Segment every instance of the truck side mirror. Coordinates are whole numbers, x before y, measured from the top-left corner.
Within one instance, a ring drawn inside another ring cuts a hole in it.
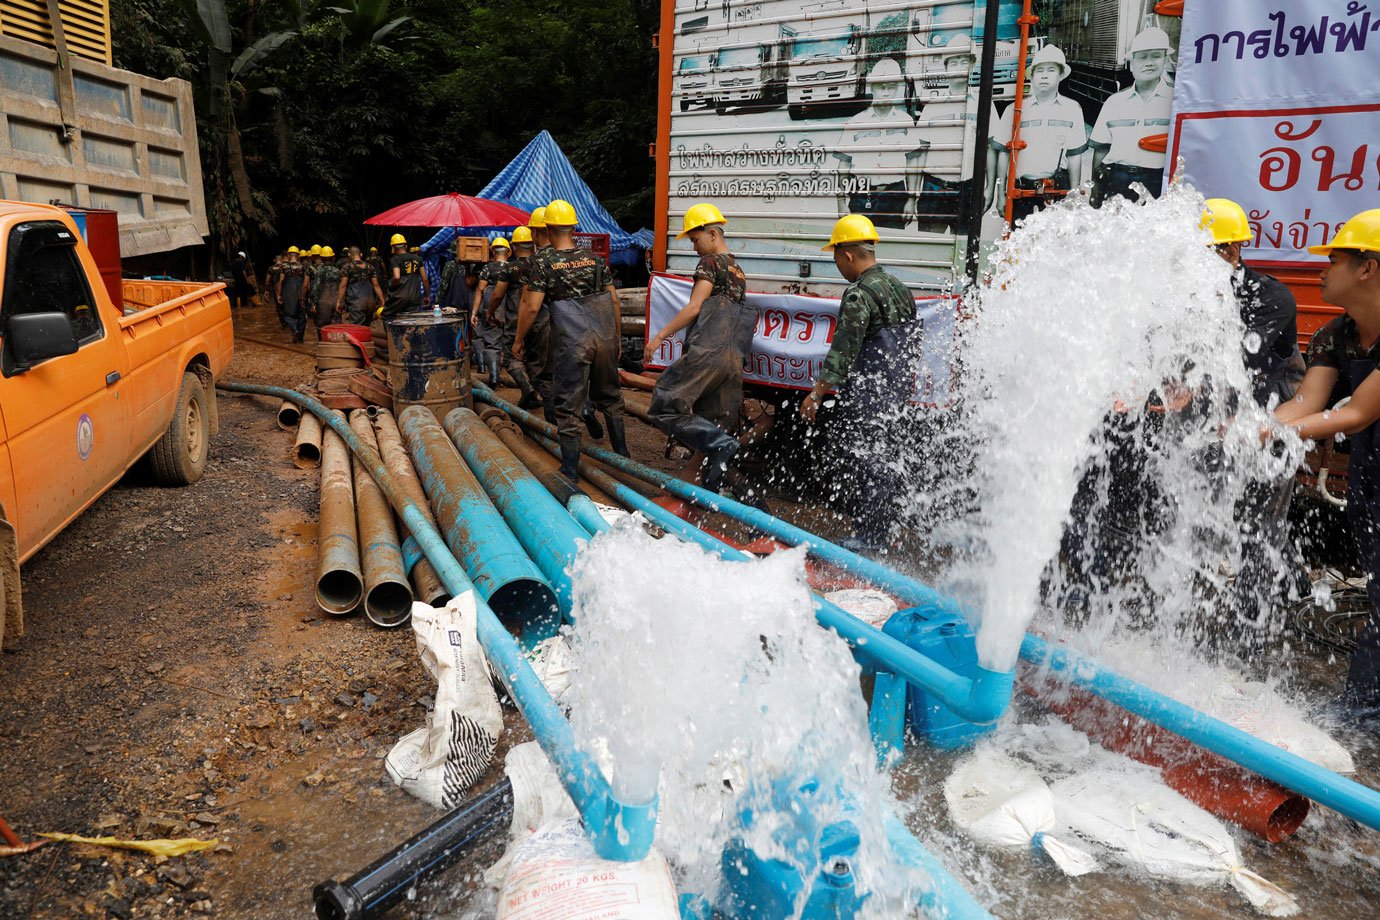
[[[78,344],[70,318],[64,311],[12,315],[6,325],[4,345],[4,369],[6,376],[25,372],[40,362],[78,352]]]

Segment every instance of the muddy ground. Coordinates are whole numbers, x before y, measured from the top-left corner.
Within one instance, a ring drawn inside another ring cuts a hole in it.
[[[293,435],[275,424],[276,401],[221,394],[221,426],[204,479],[188,489],[158,489],[137,469],[23,568],[28,633],[16,652],[0,656],[0,813],[27,839],[46,831],[125,837],[196,837],[219,842],[208,852],[164,860],[133,852],[55,843],[26,856],[0,858],[0,918],[145,917],[302,918],[310,915],[310,888],[328,877],[344,877],[439,817],[435,811],[392,786],[381,759],[400,736],[422,726],[433,688],[419,664],[411,630],[382,631],[360,617],[330,618],[313,602],[318,472],[297,470],[288,459]],[[237,353],[229,377],[295,386],[312,378],[310,354],[261,343],[285,341],[266,309],[237,315]],[[498,854],[493,845],[441,884],[424,890],[400,916],[452,915],[479,871]],[[668,470],[663,437],[637,420],[628,421],[633,454]],[[776,504],[828,533],[831,515]],[[503,748],[527,737],[510,709]],[[501,773],[501,756],[476,788],[488,787]],[[645,408],[646,394],[630,393],[629,400]]]
[[[161,917],[287,918],[309,916],[311,886],[331,876],[344,877],[439,817],[434,810],[392,786],[381,759],[400,736],[422,726],[434,687],[420,666],[411,630],[379,630],[362,617],[332,618],[318,611],[314,599],[318,471],[300,471],[289,461],[293,435],[275,425],[276,400],[220,394],[221,424],[203,480],[187,489],[159,489],[137,468],[23,567],[27,632],[17,651],[0,656],[0,812],[26,840],[43,831],[142,838],[191,836],[220,841],[214,850],[164,861],[141,854],[83,845],[51,844],[27,856],[0,858],[0,918]],[[249,340],[285,342],[264,310],[239,313],[232,378],[295,386],[312,380],[311,356]],[[658,459],[665,439],[633,420],[628,434],[638,457]],[[445,889],[422,897],[420,907],[439,907],[452,897]],[[503,746],[525,740],[520,722],[511,717]],[[500,764],[478,784],[485,787],[502,775]]]

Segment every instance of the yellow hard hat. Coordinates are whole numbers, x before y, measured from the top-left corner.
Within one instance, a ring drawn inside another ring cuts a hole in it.
[[[300,253],[299,247],[292,245],[286,250],[290,253]]]
[[[309,251],[310,255],[319,256],[323,254],[323,247],[319,244],[315,244],[311,246]]]
[[[1200,228],[1210,228],[1213,238],[1214,244],[1219,245],[1250,241],[1253,237],[1245,212],[1237,202],[1223,198],[1212,198],[1205,201],[1205,208],[1200,221]]]
[[[574,207],[569,202],[562,199],[555,199],[544,210],[544,219],[547,226],[560,226],[565,227],[578,225],[578,219]]]
[[[490,249],[498,248],[511,249],[511,247],[508,240],[502,237],[500,237],[493,240],[490,244]]]
[[[546,227],[545,214],[547,209],[544,207],[539,207],[531,212],[530,218],[527,226],[534,229]]]
[[[372,255],[373,254],[378,252],[378,248],[375,246],[371,246],[369,247],[369,251]]]
[[[879,238],[875,227],[870,219],[864,215],[858,214],[848,214],[838,220],[834,225],[829,243],[821,249],[830,252],[837,245],[867,242],[879,243]]]
[[[323,246],[321,249],[320,255],[326,258],[335,258],[335,252],[331,246]]]
[[[415,253],[420,251],[418,246],[411,246],[408,251],[412,253]]]
[[[532,235],[530,228],[526,226],[522,226],[515,228],[512,237],[512,242],[514,245],[525,244],[530,244],[533,242]]]
[[[405,236],[399,233],[394,233],[390,239],[390,246],[404,245],[408,244]]]
[[[714,224],[723,224],[727,222],[720,210],[712,203],[699,203],[689,208],[683,217],[683,230],[677,235],[678,239],[686,237],[693,230]]]
[[[1352,250],[1380,253],[1380,209],[1371,209],[1359,213],[1345,223],[1330,242],[1323,245],[1308,247],[1308,252],[1319,255],[1327,255],[1335,249]]]

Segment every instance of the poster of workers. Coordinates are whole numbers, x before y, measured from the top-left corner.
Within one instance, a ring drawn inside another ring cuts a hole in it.
[[[1171,152],[1183,161],[1185,176],[1198,188],[1240,202],[1247,212],[1254,239],[1246,245],[1248,259],[1284,266],[1322,261],[1305,250],[1330,239],[1359,208],[1358,197],[1380,192],[1380,105],[1380,6],[1346,0],[1276,0],[1268,5],[1245,0],[1220,0],[1212,4],[1192,3],[1185,8],[1178,89]]]
[[[917,292],[953,290],[966,268],[969,234],[975,226],[983,239],[995,239],[1006,227],[1007,186],[1025,190],[1010,217],[1015,220],[1087,183],[1095,204],[1115,195],[1160,194],[1166,162],[1179,18],[1155,13],[1155,0],[1121,0],[1093,5],[1079,0],[1041,0],[1034,5],[1039,18],[1027,36],[1025,72],[1021,72],[1021,0],[997,0],[992,95],[986,114],[980,111],[981,66],[987,34],[987,0],[914,0],[913,4],[842,0],[759,0],[751,2],[688,0],[676,6],[668,191],[673,215],[702,200],[716,200],[731,217],[734,248],[755,291],[769,292],[826,291],[836,278],[829,255],[819,251],[834,220],[849,212],[868,214],[882,235],[879,258]],[[668,241],[668,270],[688,275],[695,258],[686,241]],[[1012,107],[1018,80],[1028,83],[1019,125]]]

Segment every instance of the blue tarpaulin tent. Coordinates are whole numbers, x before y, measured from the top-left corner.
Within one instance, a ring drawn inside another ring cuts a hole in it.
[[[648,244],[646,240],[621,228],[579,175],[550,133],[543,129],[477,196],[500,201],[531,211],[558,198],[569,201],[575,208],[580,220],[578,229],[583,232],[610,234],[610,261],[617,264],[635,265]],[[438,277],[440,257],[457,236],[480,235],[493,239],[508,232],[512,228],[444,228],[421,246],[434,285]]]

